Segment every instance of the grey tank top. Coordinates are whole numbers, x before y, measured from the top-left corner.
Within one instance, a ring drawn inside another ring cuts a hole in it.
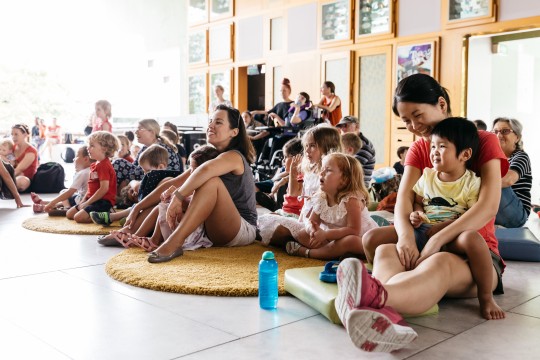
[[[250,166],[244,156],[238,150],[232,150],[241,155],[244,165],[244,171],[242,175],[235,175],[231,172],[221,176],[220,177],[228,191],[241,217],[251,224],[256,226],[257,222],[257,216],[255,194],[255,185]]]

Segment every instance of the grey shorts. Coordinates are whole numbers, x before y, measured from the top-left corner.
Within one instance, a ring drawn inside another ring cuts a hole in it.
[[[244,246],[252,244],[255,240],[256,236],[256,226],[251,224],[241,217],[241,221],[240,228],[235,238],[225,245],[225,247],[231,247]]]

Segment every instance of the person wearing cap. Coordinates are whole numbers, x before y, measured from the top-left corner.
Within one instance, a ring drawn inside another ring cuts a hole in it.
[[[360,126],[358,118],[353,116],[345,116],[335,125],[340,131],[343,134],[352,132],[358,134],[361,140],[363,145],[359,152],[354,156],[361,162],[364,173],[364,179],[367,187],[368,186],[375,166],[375,149],[371,141],[364,136],[360,131]]]

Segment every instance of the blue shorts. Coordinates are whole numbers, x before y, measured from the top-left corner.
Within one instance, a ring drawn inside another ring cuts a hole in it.
[[[432,225],[427,224],[423,223],[420,227],[414,229],[414,233],[417,247],[419,252],[421,252],[425,246],[428,240],[427,233],[427,232],[431,227]]]
[[[272,180],[265,180],[263,181],[254,183],[259,190],[260,191],[266,193],[270,193],[274,184],[274,181]]]

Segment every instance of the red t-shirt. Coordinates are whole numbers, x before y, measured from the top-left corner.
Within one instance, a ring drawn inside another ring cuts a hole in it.
[[[500,159],[501,163],[501,177],[505,176],[509,168],[509,164],[507,158],[501,148],[497,136],[489,132],[480,130],[478,133],[480,140],[479,147],[476,158],[472,165],[472,170],[480,177],[480,166],[493,159]],[[422,138],[414,142],[407,153],[405,162],[405,166],[409,165],[418,168],[421,172],[425,167],[433,168],[430,158],[430,142]],[[482,228],[478,232],[485,240],[489,248],[495,253],[499,255],[498,246],[498,241],[495,235],[495,229],[494,227],[495,217]]]
[[[117,188],[117,181],[116,174],[112,165],[109,159],[105,158],[104,160],[97,162],[91,164],[90,169],[90,174],[88,182],[88,190],[86,196],[86,200],[90,198],[100,187],[100,181],[109,181],[109,187],[107,193],[103,196],[102,200],[108,200],[113,207],[115,204]]]
[[[126,155],[122,158],[131,163],[135,162],[134,161],[134,160],[130,154],[128,154]]]
[[[22,175],[23,175],[31,180],[32,180],[37,170],[38,166],[38,152],[33,146],[29,145],[28,145],[24,152],[15,160],[19,164],[29,152],[35,155],[34,160],[22,173]],[[16,151],[17,145],[15,145],[14,148],[14,152]]]

